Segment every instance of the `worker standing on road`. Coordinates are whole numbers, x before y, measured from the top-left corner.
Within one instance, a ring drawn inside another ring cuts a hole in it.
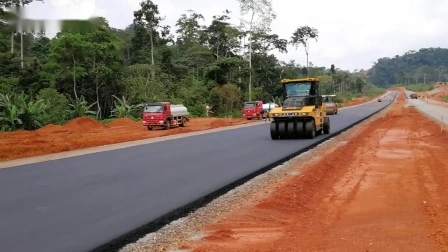
[[[271,109],[271,102],[267,103],[269,104],[268,107],[267,115],[265,119],[265,121],[269,120],[270,121],[269,113]]]

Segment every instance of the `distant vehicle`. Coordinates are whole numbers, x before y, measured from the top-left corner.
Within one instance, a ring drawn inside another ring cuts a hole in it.
[[[267,113],[271,110],[276,107],[278,107],[278,105],[274,103],[265,103],[267,104],[263,104],[262,106],[265,113]]]
[[[418,94],[414,93],[413,92],[410,96],[411,99],[418,99]]]
[[[247,118],[247,120],[252,120],[253,118],[257,118],[260,120],[265,119],[263,118],[267,117],[267,113],[264,112],[263,106],[263,102],[261,101],[246,101],[248,102],[244,102],[243,113],[243,117]]]
[[[323,99],[323,101],[325,104],[326,113],[330,115],[334,115],[338,113],[338,104],[335,100],[336,95],[322,95]]]
[[[171,105],[170,102],[155,102],[151,103],[147,103],[143,105],[142,116],[142,120],[143,126],[146,126],[150,131],[155,127],[161,127],[166,129],[170,129],[173,125],[174,126],[184,127],[187,121],[189,121],[188,117],[189,113],[187,109],[184,105]]]
[[[381,102],[382,101],[380,97],[378,100],[378,102]]]

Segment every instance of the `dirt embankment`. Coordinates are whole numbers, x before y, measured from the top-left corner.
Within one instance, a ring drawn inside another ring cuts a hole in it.
[[[373,98],[366,97],[362,97],[349,99],[344,99],[343,103],[341,105],[344,107],[353,106],[361,104],[368,102],[372,100],[375,100],[384,95],[384,93],[382,94],[377,96]]]
[[[343,100],[345,101],[342,103],[343,107],[359,105],[360,104],[368,102],[373,99],[365,97],[364,97],[360,97],[362,98],[356,98]]]
[[[126,118],[117,119],[107,124],[103,124],[87,117],[81,117],[72,120],[63,125],[48,125],[35,131],[26,131],[22,130],[11,132],[0,133],[0,161],[60,152],[104,145],[170,135],[204,130],[248,123],[259,121],[257,120],[250,121],[240,118],[227,119],[217,118],[193,118],[182,128],[172,128],[169,130],[160,130],[156,129],[149,131],[139,122]]]
[[[398,101],[385,115],[364,126],[341,147],[329,152],[320,160],[307,166],[302,174],[290,177],[271,187],[276,188],[246,207],[235,209],[215,223],[203,226],[198,232],[206,232],[205,238],[185,243],[180,247],[194,251],[379,251],[448,251],[448,160],[446,156],[448,145],[448,134],[441,131],[440,126],[421,114],[414,108],[406,108],[403,94],[400,92]]]
[[[442,102],[447,102],[446,97],[448,97],[448,84],[437,84],[433,90],[425,92],[417,92],[418,95],[435,101]]]

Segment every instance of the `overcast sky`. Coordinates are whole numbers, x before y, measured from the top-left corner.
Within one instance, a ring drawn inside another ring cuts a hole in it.
[[[382,0],[368,1],[344,0],[335,1],[331,0],[300,1],[290,0],[273,0],[273,6],[278,18],[272,23],[272,31],[283,38],[288,39],[296,28],[303,25],[309,25],[319,30],[319,41],[310,43],[310,61],[316,65],[329,67],[333,63],[339,68],[352,70],[357,69],[368,69],[379,57],[391,57],[402,54],[410,50],[416,50],[427,47],[448,47],[448,0]],[[45,4],[39,3],[32,3],[26,11],[26,17],[44,19],[87,18],[94,16],[102,16],[108,19],[111,26],[118,28],[124,28],[133,21],[133,11],[138,10],[140,0],[45,0]],[[239,4],[237,0],[153,0],[159,7],[162,16],[166,16],[164,23],[170,25],[175,30],[174,24],[180,15],[191,9],[203,15],[207,23],[211,22],[213,15],[220,14],[227,9],[232,11],[231,16],[236,25],[240,21]],[[297,50],[290,48],[288,54],[274,53],[283,61],[295,60],[301,64],[306,64],[306,59],[303,47]]]

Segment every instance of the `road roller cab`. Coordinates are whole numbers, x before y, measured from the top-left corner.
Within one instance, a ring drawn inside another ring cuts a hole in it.
[[[324,106],[319,84],[320,78],[312,77],[314,78],[290,79],[282,79],[283,89],[283,96],[284,100],[282,106],[274,108],[270,111],[269,115],[273,120],[270,126],[271,139],[296,138],[304,137],[313,138],[320,133],[329,134],[330,130],[330,119],[326,114],[326,110]]]

